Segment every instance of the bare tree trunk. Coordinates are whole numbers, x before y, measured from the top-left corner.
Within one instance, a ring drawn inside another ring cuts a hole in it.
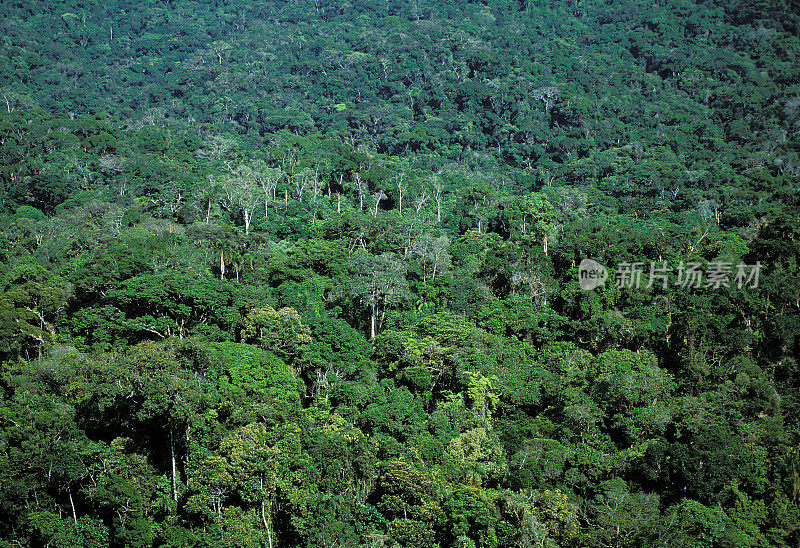
[[[268,543],[270,548],[273,546],[271,529],[268,522],[267,517],[266,519],[265,504],[262,497],[261,504],[261,516],[263,524],[267,531],[268,539]],[[260,479],[260,486],[263,498],[263,475]]]
[[[246,235],[248,235],[252,221],[254,211],[255,207],[254,203],[250,209],[243,209],[243,214],[245,223]]]
[[[434,176],[433,180],[433,184],[434,198],[436,202],[437,210],[437,222],[441,223],[442,192],[443,188],[442,182],[438,178]]]
[[[170,427],[170,439],[171,461],[172,480],[172,484],[173,498],[176,503],[178,499],[177,495],[176,476],[176,460],[174,446],[173,431]]]
[[[265,514],[264,502],[262,500],[261,507],[261,514],[263,523],[267,531],[268,541],[269,548],[273,548],[272,534],[267,520]]]
[[[358,191],[359,197],[359,209],[360,213],[363,213],[364,203],[363,205],[364,199],[364,183],[360,175],[361,174],[356,173],[355,178],[355,183]]]
[[[71,488],[71,486],[68,491],[70,503],[72,511],[74,523],[77,524],[77,518],[76,511],[72,495]]]
[[[223,249],[220,254],[220,269],[221,273],[220,276],[220,280],[224,280],[225,272],[224,251]]]
[[[397,184],[398,191],[399,197],[399,213],[402,217],[403,201],[404,191],[406,187],[403,182],[404,178],[404,173],[400,173],[400,178]]]
[[[379,191],[375,196],[376,200],[375,207],[373,214],[374,217],[377,217],[377,214],[379,209],[379,205],[382,199],[385,198],[385,194],[381,191]]]
[[[372,303],[371,306],[371,338],[374,338],[376,335],[376,304]]]
[[[402,187],[399,187],[399,213],[401,217],[402,215],[403,195],[403,191]]]

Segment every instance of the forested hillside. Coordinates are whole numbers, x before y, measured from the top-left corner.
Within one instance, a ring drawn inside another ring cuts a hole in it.
[[[213,1],[91,0],[16,0],[0,5],[0,546],[99,547],[439,547],[674,546],[755,547],[800,545],[800,6],[796,0],[493,0]],[[578,272],[584,258],[608,267],[607,283],[587,291]]]

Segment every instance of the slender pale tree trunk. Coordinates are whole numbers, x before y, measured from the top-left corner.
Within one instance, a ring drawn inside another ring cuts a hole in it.
[[[401,217],[402,215],[403,203],[403,199],[405,187],[404,182],[403,184],[404,178],[404,173],[400,173],[400,178],[397,185],[398,189],[399,199],[399,213]]]
[[[273,546],[272,536],[271,529],[266,518],[265,511],[265,506],[262,500],[261,507],[261,512],[262,520],[267,532],[269,548],[272,548]]]
[[[436,202],[437,210],[437,222],[441,224],[441,217],[442,195],[442,190],[443,190],[441,181],[437,179],[434,179],[433,187],[434,193],[434,198]]]
[[[77,516],[75,507],[71,490],[71,486],[68,491],[70,504],[71,506],[74,523],[77,525]]]
[[[265,502],[262,497],[261,504],[261,516],[263,524],[267,532],[268,538],[268,542],[269,548],[272,548],[273,545],[271,529],[268,521],[266,517]],[[260,485],[262,496],[263,498],[263,475],[260,479]]]
[[[246,235],[249,235],[250,226],[252,218],[252,211],[253,210],[249,211],[245,208],[243,211],[245,226]]]
[[[174,441],[173,430],[170,426],[170,440],[171,460],[172,482],[173,499],[176,503],[178,500],[177,491],[176,468],[176,459],[174,445]]]
[[[398,194],[399,192],[399,215],[402,216],[403,196],[403,191],[402,187],[399,187]]]
[[[379,205],[384,196],[385,196],[383,192],[379,192],[376,197],[375,210],[374,208],[373,216],[377,218],[378,208],[379,210]]]

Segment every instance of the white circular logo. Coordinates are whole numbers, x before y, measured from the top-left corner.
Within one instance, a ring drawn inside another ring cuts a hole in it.
[[[596,261],[589,259],[583,259],[579,265],[578,276],[581,289],[586,290],[592,290],[604,284],[608,277],[608,273],[605,267]]]

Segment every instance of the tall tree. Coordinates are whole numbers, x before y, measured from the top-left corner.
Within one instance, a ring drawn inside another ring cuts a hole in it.
[[[408,287],[408,283],[406,279],[406,265],[394,255],[389,253],[378,256],[362,253],[353,260],[353,270],[354,274],[351,287],[353,294],[368,306],[370,321],[369,337],[374,338],[386,314],[387,310],[398,303],[405,297]]]

